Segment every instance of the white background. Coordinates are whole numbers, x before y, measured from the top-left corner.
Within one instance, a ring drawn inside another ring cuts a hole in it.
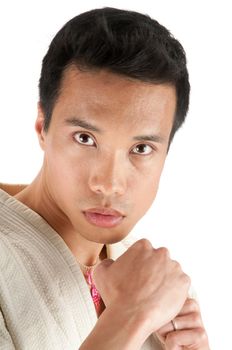
[[[34,129],[34,123],[36,115],[37,89],[42,59],[53,36],[67,20],[83,11],[98,7],[109,6],[140,11],[148,14],[167,27],[182,43],[187,53],[189,70],[192,88],[190,110],[184,127],[177,133],[167,159],[157,199],[146,217],[135,227],[134,232],[138,237],[148,237],[155,247],[167,245],[173,258],[181,262],[183,268],[192,278],[192,282],[198,293],[205,325],[208,331],[212,350],[231,350],[230,334],[232,330],[232,302],[231,274],[232,261],[229,237],[232,233],[231,213],[232,195],[231,181],[232,177],[231,159],[232,147],[231,135],[232,129],[231,117],[232,41],[231,37],[232,31],[231,12],[228,1],[167,1],[163,0],[134,2],[129,0],[119,1],[30,1],[20,1],[1,2],[0,9],[0,156],[1,161],[0,182],[29,183],[39,170],[42,159],[42,152],[39,147]]]

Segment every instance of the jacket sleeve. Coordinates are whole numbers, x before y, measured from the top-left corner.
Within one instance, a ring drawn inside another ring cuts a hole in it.
[[[11,337],[6,327],[4,318],[2,314],[1,309],[0,310],[0,350],[16,350],[15,346],[14,345]]]

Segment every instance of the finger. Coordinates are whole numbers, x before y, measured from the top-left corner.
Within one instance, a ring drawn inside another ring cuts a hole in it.
[[[201,316],[198,312],[193,312],[193,313],[186,315],[181,316],[177,316],[175,319],[175,324],[176,330],[189,329],[198,328],[203,326],[203,324]]]
[[[198,303],[195,299],[189,298],[187,298],[179,314],[178,315],[178,316],[188,314],[195,312],[200,312],[200,308]]]
[[[93,271],[93,280],[96,284],[101,280],[104,278],[105,273],[106,273],[108,268],[114,263],[114,260],[110,259],[105,259],[95,267]]]
[[[174,322],[176,330],[180,330],[187,329],[185,330],[192,329],[202,327],[203,327],[203,324],[202,319],[200,313],[196,312],[194,312],[187,315],[179,316],[175,317]],[[162,337],[166,337],[167,334],[171,332],[175,331],[172,321],[167,324],[159,329],[157,333],[161,335]]]
[[[207,335],[204,329],[202,328],[195,328],[197,329],[188,330],[184,330],[172,332],[168,334],[165,340],[165,349],[168,350],[177,350],[182,349],[183,346],[194,348],[197,348],[206,349],[208,344],[208,340]]]
[[[170,254],[169,250],[165,247],[160,247],[156,249],[154,247],[154,249],[156,252],[161,253],[170,258]]]

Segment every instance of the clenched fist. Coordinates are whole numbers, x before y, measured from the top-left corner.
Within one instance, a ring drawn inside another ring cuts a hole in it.
[[[144,336],[148,336],[169,322],[179,313],[183,306],[187,297],[190,284],[190,278],[183,272],[178,262],[171,260],[167,248],[154,249],[150,242],[144,238],[135,243],[122,255],[115,261],[108,259],[105,260],[96,267],[93,276],[96,286],[99,291],[107,309],[113,306],[117,312],[135,316],[145,321],[143,329]]]

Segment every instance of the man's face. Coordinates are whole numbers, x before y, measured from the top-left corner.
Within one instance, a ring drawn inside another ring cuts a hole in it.
[[[40,143],[44,151],[44,162],[42,170],[42,174],[44,193],[48,210],[57,220],[62,228],[74,231],[89,241],[100,243],[114,243],[123,239],[150,207],[156,195],[160,177],[167,153],[168,143],[173,121],[176,103],[175,87],[167,85],[156,85],[125,78],[103,70],[98,72],[81,72],[77,68],[71,67],[65,72],[60,95],[55,105],[48,132],[39,131]],[[105,209],[113,209],[119,212],[122,216],[113,212],[100,212]],[[40,111],[37,121],[37,132],[42,119]]]

